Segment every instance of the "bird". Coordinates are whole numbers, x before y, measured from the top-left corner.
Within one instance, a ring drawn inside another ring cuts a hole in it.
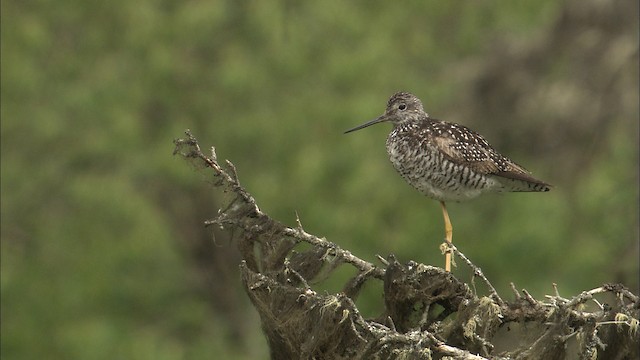
[[[453,230],[445,202],[459,202],[472,199],[484,193],[499,192],[545,192],[551,189],[551,185],[532,176],[530,172],[494,149],[484,137],[465,126],[432,118],[425,110],[422,101],[410,92],[397,92],[389,98],[385,111],[381,116],[346,131],[346,134],[380,123],[389,122],[394,126],[386,139],[386,149],[391,162],[399,174],[413,187],[424,195],[440,202],[444,220],[446,241],[451,245]],[[445,252],[445,271],[451,272],[451,249]]]

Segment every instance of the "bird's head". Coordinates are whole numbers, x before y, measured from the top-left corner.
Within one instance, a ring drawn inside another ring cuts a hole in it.
[[[416,121],[424,117],[429,117],[424,111],[422,103],[415,95],[407,92],[398,92],[389,98],[385,112],[379,117],[347,131],[344,133],[349,133],[382,122],[392,122],[394,126],[398,126],[404,123],[409,122]]]

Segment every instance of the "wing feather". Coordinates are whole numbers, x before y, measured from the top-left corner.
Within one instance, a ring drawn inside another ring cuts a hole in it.
[[[548,187],[549,185],[531,176],[529,171],[499,153],[479,134],[463,126],[441,122],[442,129],[434,138],[435,146],[448,158],[452,161],[467,166],[474,171],[481,174],[492,175],[504,178],[533,183]]]

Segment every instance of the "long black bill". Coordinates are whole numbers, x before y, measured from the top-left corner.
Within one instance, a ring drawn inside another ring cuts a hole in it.
[[[384,115],[370,121],[351,129],[344,132],[344,134],[345,134],[356,131],[375,124],[382,122],[387,121],[387,119]]]

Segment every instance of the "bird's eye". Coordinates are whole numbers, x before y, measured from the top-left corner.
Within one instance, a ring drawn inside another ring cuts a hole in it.
[[[400,104],[398,107],[399,110],[405,110],[407,108],[406,104]]]

